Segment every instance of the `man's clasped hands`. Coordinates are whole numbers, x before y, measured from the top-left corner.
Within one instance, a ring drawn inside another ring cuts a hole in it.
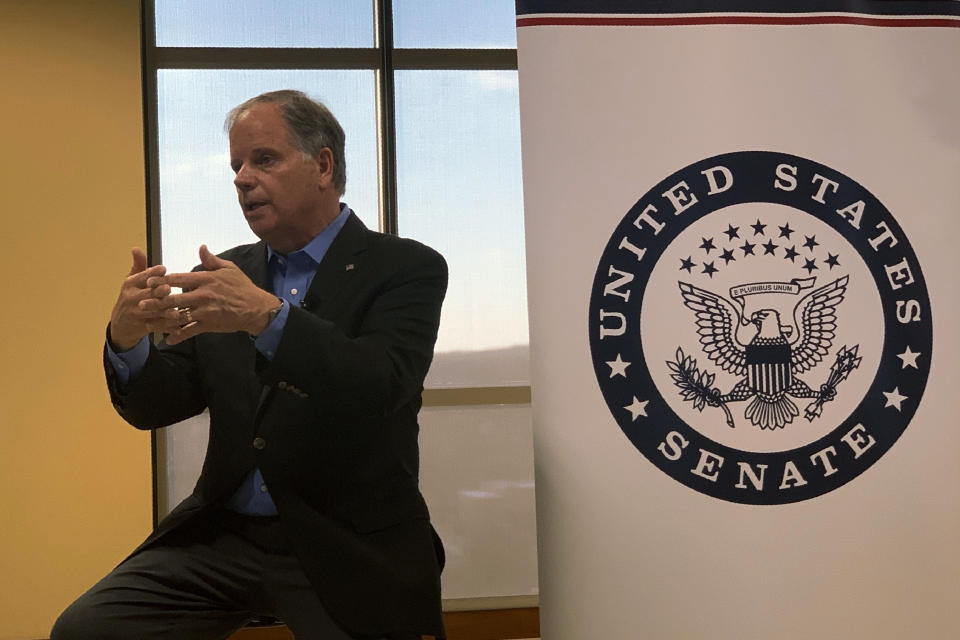
[[[270,312],[278,307],[278,297],[256,286],[233,262],[219,258],[201,244],[199,254],[203,270],[186,273],[167,273],[164,265],[147,266],[146,252],[137,247],[132,248],[133,265],[123,284],[111,314],[109,338],[114,350],[121,351],[132,349],[143,337],[153,332],[167,333],[167,343],[174,345],[201,333],[245,331],[255,336],[264,330],[270,322]],[[182,288],[182,293],[174,293],[173,288]]]

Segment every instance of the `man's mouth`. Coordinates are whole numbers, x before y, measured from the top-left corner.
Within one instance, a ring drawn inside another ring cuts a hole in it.
[[[244,212],[250,213],[263,206],[269,203],[265,201],[252,201],[244,203]]]

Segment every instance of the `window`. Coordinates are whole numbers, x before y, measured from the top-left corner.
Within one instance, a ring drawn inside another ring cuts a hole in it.
[[[369,227],[418,239],[442,252],[449,264],[450,282],[433,366],[427,380],[421,433],[422,485],[449,554],[444,597],[535,596],[537,590],[522,203],[514,1],[443,0],[149,0],[144,3],[145,80],[150,203],[149,230],[151,258],[178,272],[197,264],[196,248],[204,242],[217,252],[255,239],[238,211],[222,121],[229,109],[255,94],[282,88],[298,89],[328,104],[347,132],[347,188],[344,199]],[[164,514],[190,491],[202,462],[207,422],[203,415],[156,436],[157,513]],[[469,461],[455,480],[448,477],[458,455]],[[488,444],[489,465],[475,455],[482,443]],[[478,572],[471,562],[498,569]]]

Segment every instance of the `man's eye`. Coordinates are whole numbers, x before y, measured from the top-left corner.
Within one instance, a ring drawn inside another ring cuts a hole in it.
[[[274,159],[272,156],[263,156],[258,159],[258,164],[263,165],[268,165],[273,163]]]

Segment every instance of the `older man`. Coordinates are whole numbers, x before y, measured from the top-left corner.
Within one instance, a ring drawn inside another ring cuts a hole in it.
[[[135,552],[60,615],[51,638],[224,638],[254,615],[282,617],[299,639],[443,637],[438,580],[444,557],[418,486],[417,416],[424,377],[431,361],[447,279],[443,257],[419,243],[369,231],[340,199],[345,187],[344,132],[328,109],[297,91],[279,91],[254,97],[228,115],[231,164],[242,213],[261,242],[237,247],[217,256],[200,246],[200,267],[192,273],[167,274],[163,266],[147,267],[145,255],[137,249],[108,326],[105,367],[112,402],[124,419],[142,430],[164,427],[209,409],[210,437],[204,467],[193,494],[173,510]],[[163,344],[154,347],[146,336],[153,330],[168,334]]]

